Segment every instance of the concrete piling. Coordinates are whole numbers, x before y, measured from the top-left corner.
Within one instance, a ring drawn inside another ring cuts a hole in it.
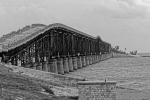
[[[94,63],[96,63],[96,55],[94,55]]]
[[[97,55],[95,53],[94,58],[96,64],[97,62]]]
[[[42,69],[43,71],[47,71],[48,73],[48,63],[46,55],[44,58],[44,62],[42,62]]]
[[[78,69],[82,68],[82,63],[81,56],[78,56],[77,59],[77,65]]]
[[[89,59],[88,54],[86,57],[85,55],[86,62],[86,66],[90,65],[89,64]]]
[[[86,63],[85,56],[83,56],[81,57],[82,63],[82,67],[85,67],[86,65]]]
[[[107,59],[106,58],[106,54],[104,54],[103,60]]]
[[[0,57],[0,64],[2,61],[2,57]]]
[[[42,65],[43,69],[41,70],[48,72],[48,62],[46,61],[42,63]]]
[[[63,76],[64,72],[63,63],[63,59],[62,58],[58,58],[57,61],[57,66],[58,74],[62,74]]]
[[[101,55],[98,55],[98,59],[100,63],[101,60]]]
[[[17,66],[21,66],[21,60],[18,59],[17,62]]]
[[[103,61],[103,53],[101,56],[101,61]]]
[[[72,57],[73,69],[76,70],[77,70],[77,58],[76,57]]]
[[[23,67],[28,68],[32,68],[32,63],[30,63],[32,62],[28,63]],[[17,66],[18,66],[18,65],[17,64]]]
[[[69,57],[68,59],[68,63],[69,71],[72,72],[73,72],[73,66],[72,57]]]
[[[63,63],[64,71],[65,73],[69,73],[68,60],[69,59],[65,57],[64,59],[63,57]]]
[[[51,72],[56,73],[58,73],[57,66],[57,60],[53,58],[54,59],[50,59],[48,66],[48,70]]]
[[[92,55],[92,64],[96,63],[95,62],[94,55]]]
[[[42,70],[42,63],[40,62],[38,62],[36,68],[38,70]]]
[[[92,63],[92,55],[89,55],[89,65],[93,64]]]
[[[95,64],[95,55],[93,55],[93,64]]]
[[[36,70],[37,63],[33,62],[32,65],[32,67],[31,68]]]
[[[98,55],[96,55],[96,59],[97,63],[99,62]]]
[[[100,61],[102,61],[102,53],[100,56]]]
[[[37,66],[35,62],[35,57],[32,57],[32,67],[30,68],[35,69],[36,69],[36,65]]]
[[[12,65],[12,63],[10,62],[8,62],[8,65]]]

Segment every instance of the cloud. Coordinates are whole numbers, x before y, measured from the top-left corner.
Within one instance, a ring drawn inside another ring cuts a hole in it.
[[[87,12],[94,11],[101,13],[105,16],[116,18],[141,18],[145,17],[145,18],[150,16],[150,1],[148,0],[81,0],[58,0],[19,0],[1,0],[0,3],[2,3],[3,7],[3,10],[0,6],[0,10],[2,14],[7,13],[7,14],[12,13],[27,13],[25,12],[32,13],[37,13],[35,14],[41,13],[45,15],[46,15],[49,13],[51,13],[51,15],[63,15],[62,11],[63,12],[74,15],[75,14],[80,14],[77,12],[83,12],[83,13],[87,11]],[[5,13],[4,11],[5,8]],[[59,13],[61,14],[58,14]]]
[[[98,11],[100,15],[101,13],[105,16],[107,17],[120,18],[150,18],[150,1],[146,0],[101,0],[98,2],[98,1],[94,3],[97,3],[96,7],[95,8],[95,9],[93,9],[93,11],[95,10],[98,13]]]
[[[140,18],[138,17],[143,18],[147,18],[145,17],[149,18],[150,16],[150,4],[146,3],[146,1],[142,0],[117,0],[120,7],[124,13],[122,17],[125,18],[123,17],[132,18]]]
[[[5,15],[6,13],[4,8],[0,2],[0,15]]]

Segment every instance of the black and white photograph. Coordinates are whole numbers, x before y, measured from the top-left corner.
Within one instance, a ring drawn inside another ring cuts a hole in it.
[[[150,100],[150,45],[149,47],[150,39],[150,0],[0,0],[0,100]]]

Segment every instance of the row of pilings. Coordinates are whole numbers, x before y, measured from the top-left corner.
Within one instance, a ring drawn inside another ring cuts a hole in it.
[[[75,71],[75,70],[80,69],[83,67],[84,67],[97,63],[101,61],[112,57],[110,54],[105,54],[101,55],[93,55],[83,56],[71,57],[57,58],[51,59],[49,63],[46,62],[41,65],[34,65],[33,68],[38,70],[42,70],[44,71],[56,73],[61,74],[63,74]]]
[[[62,75],[66,73],[72,72],[78,69],[80,69],[87,66],[97,63],[104,60],[108,59],[112,57],[112,53],[106,53],[108,54],[95,55],[79,56],[75,56],[61,57],[53,58],[48,61],[42,62],[35,62],[31,64],[27,64],[23,66],[22,66],[20,61],[18,59],[17,66],[21,66],[26,68],[30,68],[43,71],[55,73],[59,74],[63,74]],[[10,62],[9,64],[11,64]]]

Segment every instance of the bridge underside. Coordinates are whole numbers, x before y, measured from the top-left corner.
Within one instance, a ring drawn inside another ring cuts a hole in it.
[[[111,57],[111,45],[103,41],[99,38],[94,38],[91,36],[84,34],[62,27],[53,27],[43,32],[37,36],[22,44],[16,47],[6,51],[1,52],[2,61],[13,65],[36,69],[46,71],[63,74],[77,69],[100,61]]]

